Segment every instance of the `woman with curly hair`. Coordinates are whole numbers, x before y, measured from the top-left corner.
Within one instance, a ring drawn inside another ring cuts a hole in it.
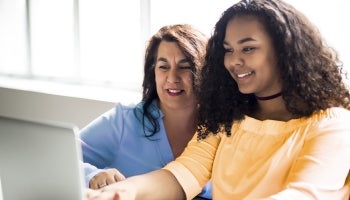
[[[336,52],[326,45],[316,27],[300,12],[282,0],[242,0],[225,11],[217,23],[208,44],[205,64],[201,73],[199,89],[199,117],[197,134],[189,143],[182,155],[162,169],[140,176],[136,176],[106,188],[94,194],[90,193],[90,199],[98,198],[131,199],[190,199],[198,193],[203,185],[212,177],[213,199],[321,199],[343,200],[349,199],[350,187],[349,173],[350,165],[350,124],[347,120],[350,116],[350,93],[344,82],[344,72]]]

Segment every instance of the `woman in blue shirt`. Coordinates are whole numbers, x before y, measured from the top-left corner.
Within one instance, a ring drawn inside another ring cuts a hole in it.
[[[145,54],[144,67],[143,94],[141,102],[136,105],[123,105],[119,103],[112,109],[102,115],[81,130],[80,137],[82,144],[85,178],[86,186],[93,189],[97,189],[130,176],[141,174],[161,168],[181,154],[188,142],[193,136],[196,130],[197,109],[196,86],[199,73],[203,64],[207,39],[204,34],[186,23],[162,27],[150,40]],[[211,199],[211,186],[209,182],[199,196]]]

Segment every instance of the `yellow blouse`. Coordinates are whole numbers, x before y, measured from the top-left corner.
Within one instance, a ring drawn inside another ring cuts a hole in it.
[[[195,136],[189,143],[183,154],[164,168],[172,172],[182,186],[189,200],[201,191],[201,187],[211,178],[213,183],[213,199],[217,200],[270,199],[279,199],[284,200],[293,199],[302,200],[306,199],[335,200],[349,199],[350,189],[350,180],[346,180],[350,167],[350,111],[340,108],[331,108],[315,114],[308,118],[294,119],[286,122],[271,120],[265,120],[261,121],[247,116],[240,122],[236,122],[232,127],[232,136],[228,137],[223,133],[212,135],[204,140],[198,141]]]

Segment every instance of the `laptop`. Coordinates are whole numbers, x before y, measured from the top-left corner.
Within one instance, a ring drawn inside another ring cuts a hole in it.
[[[77,137],[78,128],[72,125],[54,122],[49,122],[37,121],[0,116],[0,200],[81,200],[85,199],[83,178],[81,163],[81,149],[76,139]]]

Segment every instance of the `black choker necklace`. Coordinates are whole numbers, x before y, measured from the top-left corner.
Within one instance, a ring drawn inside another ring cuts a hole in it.
[[[264,101],[266,100],[270,100],[278,97],[282,95],[282,92],[280,92],[273,95],[264,97],[262,97],[254,96],[256,97],[256,99]]]

